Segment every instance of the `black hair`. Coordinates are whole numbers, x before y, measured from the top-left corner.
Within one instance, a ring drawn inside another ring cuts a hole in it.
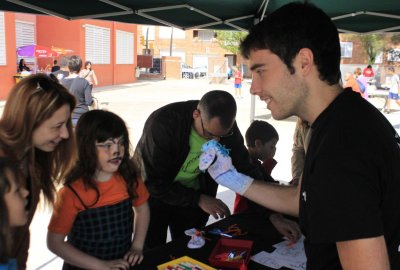
[[[312,4],[308,3],[293,2],[279,8],[251,29],[248,36],[243,41],[240,47],[242,55],[246,58],[249,58],[251,51],[254,50],[267,49],[278,56],[286,65],[292,75],[295,71],[292,62],[295,57],[302,48],[308,48],[313,52],[314,60],[316,66],[319,72],[319,76],[322,81],[326,81],[330,86],[338,83],[340,79],[340,60],[341,55],[339,37],[337,29],[329,17],[323,11]]]
[[[136,191],[137,183],[137,178],[139,174],[137,167],[133,160],[131,159],[129,135],[125,122],[117,115],[109,111],[99,110],[92,110],[83,114],[79,119],[75,129],[78,152],[78,162],[70,174],[66,178],[65,184],[70,184],[80,178],[82,178],[85,186],[96,190],[99,197],[97,185],[94,177],[97,166],[97,161],[96,142],[104,142],[110,139],[118,138],[122,136],[124,145],[124,153],[118,172],[124,179],[127,183],[128,193],[132,199],[137,197]]]
[[[276,130],[272,125],[265,121],[258,120],[254,120],[251,124],[247,130],[245,135],[246,143],[248,147],[254,147],[256,142],[254,141],[259,140],[264,144],[269,141],[275,138],[279,140],[279,136]]]
[[[92,65],[91,61],[85,61],[84,68],[86,69],[88,64],[90,64],[92,67]],[[90,71],[92,69],[90,66]]]
[[[200,101],[198,107],[202,114],[209,120],[215,117],[218,117],[222,128],[230,128],[233,124],[235,120],[236,116],[237,108],[236,103],[232,95],[226,91],[220,90],[213,90],[203,95]]]

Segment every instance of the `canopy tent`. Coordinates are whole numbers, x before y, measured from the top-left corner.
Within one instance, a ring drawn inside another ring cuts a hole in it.
[[[52,15],[69,20],[82,19],[100,19],[139,24],[164,25],[179,28],[183,30],[204,28],[211,29],[240,30],[247,30],[257,22],[281,6],[294,0],[167,0],[148,0],[144,1],[126,0],[86,0],[83,6],[81,0],[61,0],[53,1],[31,0],[2,0],[0,4],[0,10]],[[400,31],[400,5],[398,0],[338,0],[334,1],[318,0],[309,1],[321,8],[331,17],[341,32],[369,33],[378,32]]]
[[[253,25],[281,6],[294,0],[148,0],[144,1],[130,0],[86,0],[83,6],[81,0],[61,0],[53,1],[31,0],[2,0],[0,4],[0,10],[51,15],[69,20],[82,19],[99,19],[139,24],[160,25],[175,27],[184,30],[194,29],[247,30]],[[305,0],[323,9],[333,20],[340,32],[347,33],[400,32],[400,7],[399,0],[337,0],[333,1],[321,0]],[[254,120],[255,100],[253,96],[251,108],[250,119]]]

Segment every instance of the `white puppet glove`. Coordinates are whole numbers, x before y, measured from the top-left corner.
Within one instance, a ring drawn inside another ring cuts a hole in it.
[[[243,195],[248,188],[250,186],[254,179],[246,175],[239,173],[232,164],[232,161],[229,155],[229,150],[214,140],[211,140],[202,145],[202,153],[200,157],[199,167],[203,172],[208,169],[208,172],[213,179],[219,184],[224,186],[232,190],[241,195]]]

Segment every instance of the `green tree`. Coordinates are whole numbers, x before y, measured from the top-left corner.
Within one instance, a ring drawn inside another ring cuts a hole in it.
[[[363,34],[359,35],[359,36],[362,46],[366,53],[368,57],[368,64],[374,64],[376,59],[376,56],[381,52],[385,50],[385,38],[384,34],[380,33],[376,34]]]
[[[241,41],[247,36],[247,32],[235,31],[227,31],[219,30],[217,31],[216,32],[216,37],[217,41],[221,47],[225,49],[234,54],[238,54],[239,52],[239,46]]]

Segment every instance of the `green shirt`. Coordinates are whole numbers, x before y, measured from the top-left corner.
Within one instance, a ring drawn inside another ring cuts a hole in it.
[[[179,181],[183,185],[186,187],[192,188],[198,191],[199,187],[198,176],[201,172],[199,168],[199,158],[201,154],[201,147],[207,140],[203,138],[192,128],[190,133],[189,142],[190,149],[185,161],[181,167],[176,177],[175,176],[175,181]]]

